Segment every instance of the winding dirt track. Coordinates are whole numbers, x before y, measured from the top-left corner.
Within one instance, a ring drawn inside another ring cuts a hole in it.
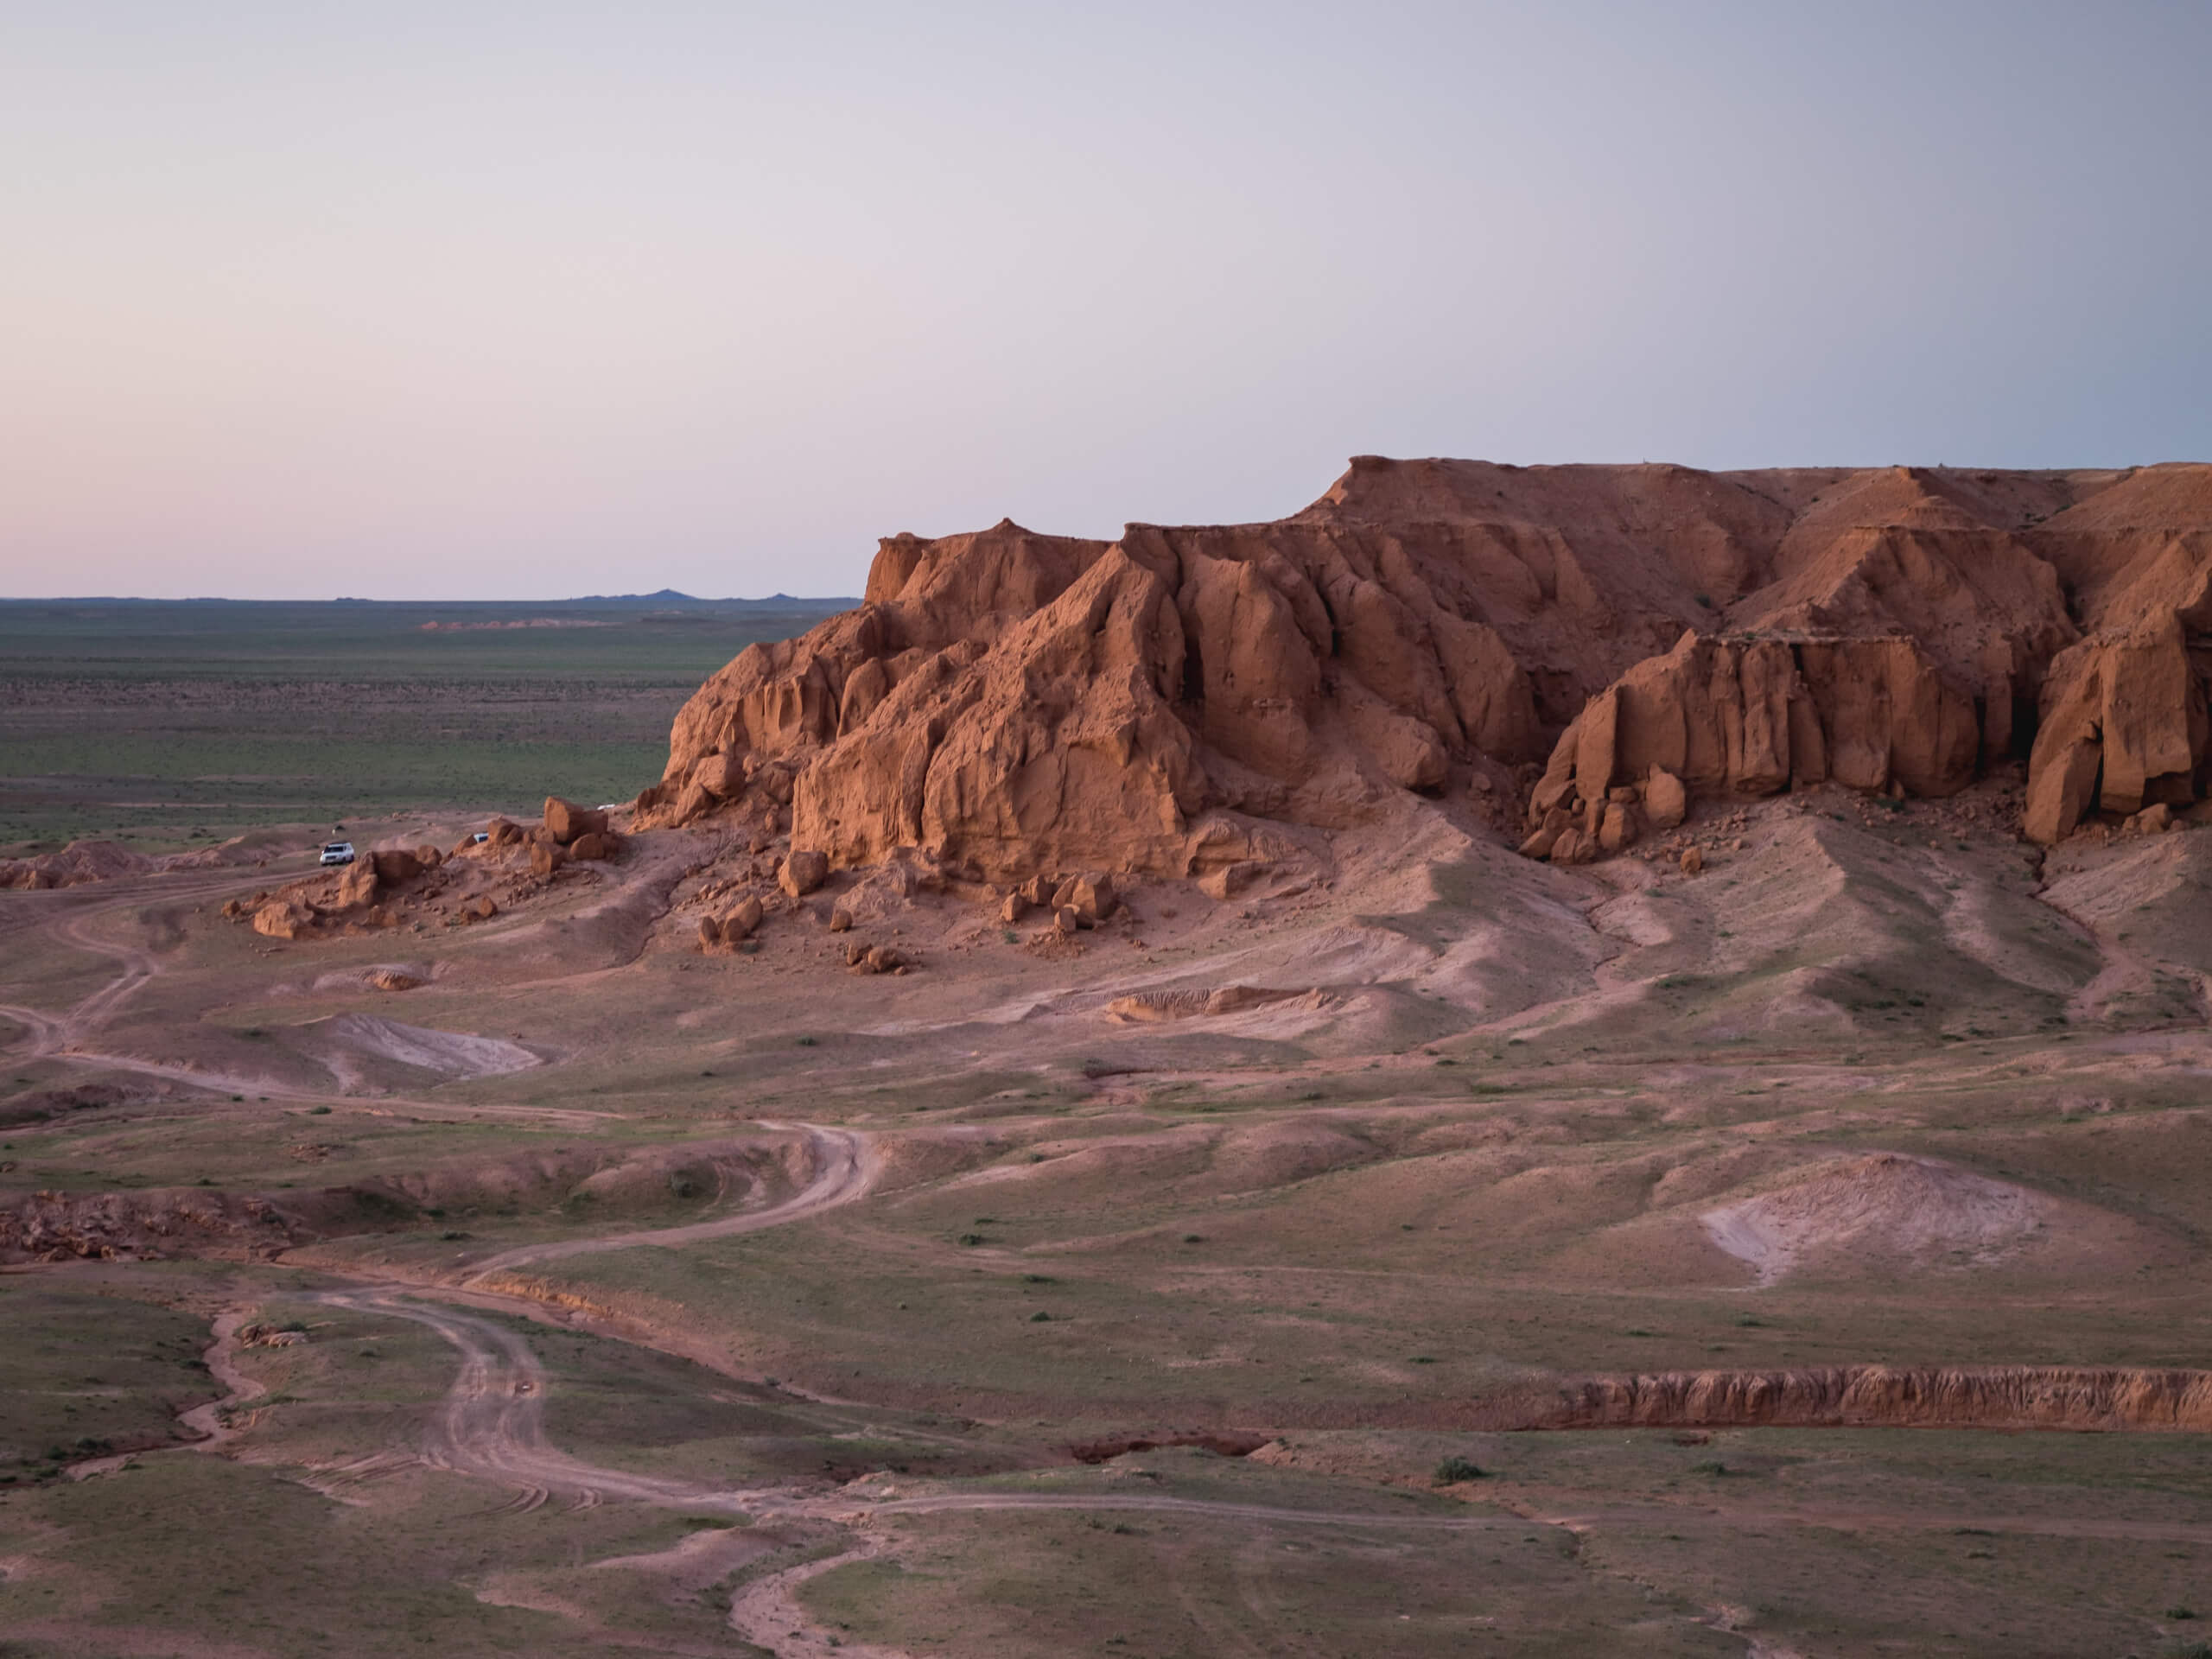
[[[815,1216],[867,1195],[878,1171],[871,1137],[860,1132],[804,1124],[785,1124],[762,1121],[763,1128],[788,1130],[805,1136],[814,1166],[814,1176],[800,1192],[775,1205],[709,1221],[663,1229],[635,1230],[593,1237],[522,1246],[491,1256],[475,1264],[464,1285],[474,1287],[491,1276],[527,1265],[640,1246],[677,1249],[693,1243],[767,1229]]]

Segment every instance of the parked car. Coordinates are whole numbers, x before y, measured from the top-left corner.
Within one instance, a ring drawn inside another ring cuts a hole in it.
[[[471,840],[473,843],[480,844],[486,842],[489,838],[487,832],[479,830],[472,834]]]
[[[353,843],[342,841],[325,844],[321,851],[320,862],[322,866],[344,865],[354,861],[355,855]]]

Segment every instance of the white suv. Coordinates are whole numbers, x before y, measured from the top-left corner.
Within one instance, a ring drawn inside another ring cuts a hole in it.
[[[354,849],[351,842],[335,842],[323,845],[320,856],[320,863],[324,866],[349,864],[354,861]]]

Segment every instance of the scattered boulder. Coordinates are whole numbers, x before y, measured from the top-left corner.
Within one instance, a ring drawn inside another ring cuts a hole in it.
[[[590,831],[578,836],[568,849],[573,859],[588,861],[602,861],[613,858],[619,849],[619,839],[610,831]]]
[[[543,806],[543,827],[564,848],[585,834],[605,831],[607,827],[607,814],[600,810],[586,808],[557,797],[548,797]]]
[[[2163,834],[2174,828],[2177,822],[2171,806],[2161,802],[2150,805],[2125,821],[2123,830],[2125,833],[2138,835]]]
[[[1701,849],[1695,846],[1691,846],[1681,852],[1679,867],[1684,875],[1694,875],[1700,874],[1704,867],[1704,860]]]
[[[1054,931],[1064,938],[1072,938],[1082,925],[1081,914],[1071,906],[1061,906],[1056,911],[1053,922]]]
[[[1610,800],[1605,806],[1597,839],[1600,850],[1606,854],[1618,854],[1637,841],[1638,831],[1634,806],[1626,803]]]
[[[1681,779],[1654,761],[1643,788],[1643,804],[1646,819],[1654,831],[1662,831],[1679,827],[1686,819],[1688,812],[1688,794]]]
[[[568,850],[555,840],[542,837],[532,839],[530,844],[530,862],[532,874],[540,877],[550,877],[568,861]]]
[[[703,758],[692,770],[690,782],[716,799],[729,799],[741,793],[747,782],[743,757],[736,753],[724,751]]]
[[[313,929],[316,919],[315,912],[305,905],[291,901],[276,900],[264,905],[253,914],[252,925],[257,932],[273,938],[291,941],[302,938]]]
[[[499,913],[499,906],[489,893],[480,893],[462,903],[457,913],[465,920],[481,921],[491,919]]]
[[[804,897],[819,889],[827,879],[830,867],[827,855],[817,850],[795,849],[785,859],[779,875],[779,885],[787,895],[793,898]]]
[[[398,969],[386,969],[374,971],[368,977],[368,985],[376,989],[387,992],[399,992],[418,988],[426,982],[422,977]]]
[[[329,906],[333,911],[344,912],[366,908],[376,901],[380,877],[376,862],[371,861],[359,861],[346,868],[338,880]]]
[[[1022,892],[1018,890],[1007,894],[1000,907],[1000,920],[1009,925],[1017,924],[1023,920],[1031,908],[1031,902]]]
[[[1055,910],[1072,908],[1084,925],[1095,926],[1112,914],[1117,901],[1112,877],[1103,871],[1092,871],[1069,877],[1057,889],[1050,900]]]
[[[1197,878],[1197,884],[1202,893],[1217,900],[1226,901],[1247,891],[1264,875],[1269,866],[1256,861],[1238,861],[1206,870]]]
[[[525,838],[525,833],[518,824],[502,817],[488,821],[486,830],[487,846],[496,849],[518,844]]]

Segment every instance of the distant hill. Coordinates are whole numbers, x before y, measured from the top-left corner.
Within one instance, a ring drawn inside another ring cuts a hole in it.
[[[798,597],[779,593],[763,598],[705,599],[665,588],[652,594],[582,596],[553,603],[620,607],[706,607],[758,610],[830,610],[852,608],[861,603],[857,597]]]

